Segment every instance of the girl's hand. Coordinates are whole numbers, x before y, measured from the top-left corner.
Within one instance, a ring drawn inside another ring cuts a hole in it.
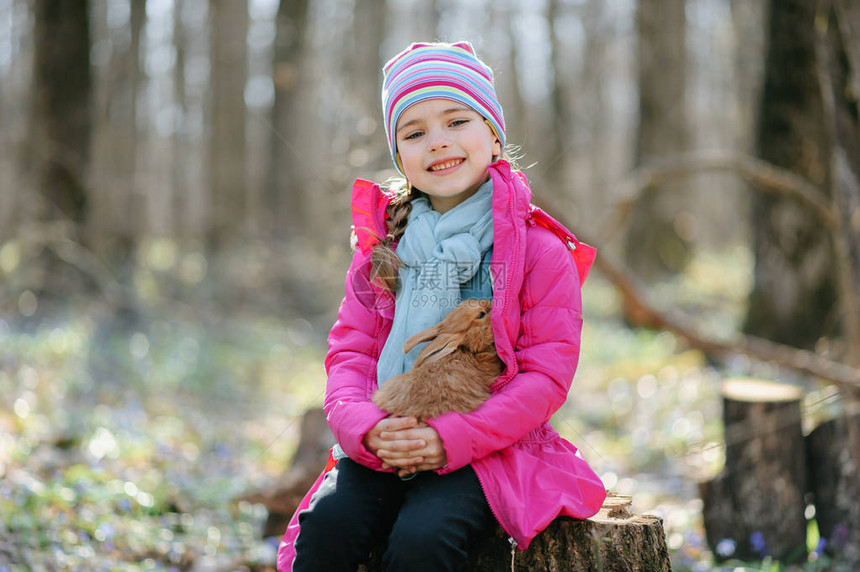
[[[390,417],[381,421],[368,432],[364,439],[365,446],[383,461],[383,468],[396,468],[399,476],[404,477],[419,471],[439,469],[447,464],[446,454],[440,438],[436,430],[423,423],[419,425],[414,418]]]
[[[392,416],[381,420],[364,436],[363,442],[366,448],[382,460],[384,469],[411,464],[416,464],[422,460],[414,454],[410,455],[410,451],[420,449],[427,444],[421,439],[409,439],[402,432],[417,427],[417,420],[412,417],[396,417]]]
[[[419,440],[424,442],[424,446],[413,450],[409,453],[420,456],[421,460],[405,467],[398,465],[391,465],[399,467],[398,474],[401,478],[420,471],[434,470],[439,469],[447,465],[447,458],[441,438],[434,428],[422,423],[414,428],[402,431],[399,433],[408,440]],[[388,453],[384,449],[380,452]]]

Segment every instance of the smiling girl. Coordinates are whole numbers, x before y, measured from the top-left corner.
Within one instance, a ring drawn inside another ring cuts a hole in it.
[[[604,486],[573,445],[559,436],[548,420],[565,402],[578,361],[582,319],[580,289],[595,252],[531,203],[527,179],[502,158],[505,142],[504,120],[489,67],[478,59],[470,43],[413,44],[386,64],[382,100],[387,138],[395,166],[405,178],[401,186],[384,191],[372,182],[357,180],[353,187],[354,257],[347,275],[345,296],[329,338],[325,412],[338,444],[332,451],[333,468],[323,474],[300,505],[279,547],[278,570],[354,571],[379,541],[387,540],[383,560],[388,571],[464,570],[471,541],[501,525],[521,550],[558,515],[585,519],[598,511],[605,496]],[[506,368],[491,388],[492,396],[473,413],[448,412],[419,424],[416,419],[389,415],[370,401],[374,391],[392,377],[409,370],[422,345],[405,354],[401,351],[406,338],[439,322],[463,297],[492,299],[492,321],[497,351]]]

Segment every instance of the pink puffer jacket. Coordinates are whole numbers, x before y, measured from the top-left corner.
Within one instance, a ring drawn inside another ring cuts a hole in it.
[[[576,240],[570,232],[530,203],[531,194],[524,176],[501,160],[489,166],[493,184],[494,243],[491,261],[494,294],[492,316],[496,347],[507,368],[493,386],[493,394],[477,411],[468,414],[448,413],[427,421],[440,434],[449,464],[438,472],[443,475],[471,463],[497,520],[522,550],[558,515],[584,519],[598,512],[606,495],[603,484],[574,446],[559,436],[548,421],[565,402],[578,361],[582,323],[580,287],[594,258],[594,249]],[[360,180],[354,184],[352,208],[357,245],[346,282],[346,293],[330,336],[326,365],[328,380],[324,409],[337,441],[350,458],[373,469],[381,469],[381,460],[364,447],[363,436],[387,414],[369,400],[376,387],[377,360],[392,325],[394,297],[369,283],[370,251],[378,236],[385,236],[384,217],[389,198],[376,184]],[[299,532],[297,513],[305,508],[322,479],[322,475],[292,518],[278,552],[278,570],[289,571],[295,554],[293,544]]]

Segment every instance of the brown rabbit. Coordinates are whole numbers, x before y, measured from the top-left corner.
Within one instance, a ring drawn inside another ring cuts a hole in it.
[[[404,354],[421,342],[430,341],[420,353],[410,371],[390,378],[373,396],[373,402],[382,409],[396,416],[415,416],[420,422],[449,411],[468,412],[475,410],[490,396],[489,389],[505,367],[496,353],[490,318],[491,301],[468,299],[463,301],[438,324],[411,337],[404,343]]]

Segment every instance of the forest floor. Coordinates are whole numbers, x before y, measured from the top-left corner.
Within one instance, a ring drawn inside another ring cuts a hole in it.
[[[140,295],[139,313],[121,320],[101,301],[78,298],[51,318],[35,321],[0,313],[0,571],[117,570],[272,571],[279,538],[261,538],[266,508],[234,499],[273,482],[288,466],[297,441],[298,418],[307,409],[323,402],[326,320],[279,314],[254,303],[211,303],[204,309],[195,306],[192,294],[182,303],[163,282],[170,269],[136,271],[134,283]],[[779,570],[767,559],[757,563],[715,565],[705,542],[696,483],[717,473],[723,454],[719,381],[727,376],[767,374],[766,368],[739,357],[719,371],[669,333],[628,329],[620,318],[619,302],[612,287],[595,274],[585,287],[585,323],[581,361],[570,398],[553,420],[557,430],[579,447],[610,489],[634,496],[634,510],[663,517],[674,570]],[[715,334],[730,334],[742,318],[750,277],[749,255],[739,248],[718,256],[699,256],[679,279],[659,286],[657,295],[695,314],[701,327]],[[804,569],[818,569],[815,551]],[[16,305],[27,314],[29,301],[19,298]],[[827,402],[812,391],[813,401]]]

